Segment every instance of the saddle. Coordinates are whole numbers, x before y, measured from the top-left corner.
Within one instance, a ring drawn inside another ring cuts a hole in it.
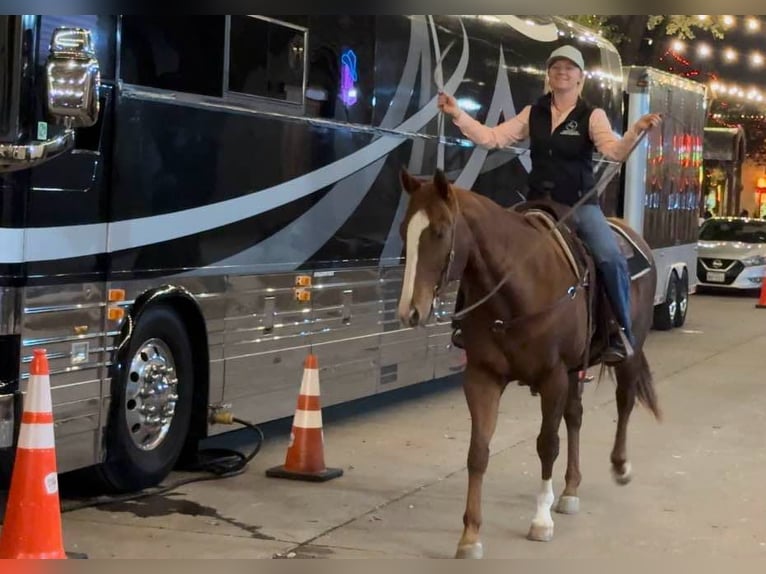
[[[589,300],[588,329],[590,344],[583,360],[582,370],[599,361],[600,355],[606,347],[608,337],[618,329],[617,323],[614,319],[610,304],[598,278],[594,260],[587,246],[578,235],[574,220],[569,219],[557,228],[556,226],[568,211],[570,207],[544,199],[519,203],[510,208],[524,214],[532,225],[543,231],[552,233],[562,255],[562,262],[569,265],[578,281],[583,287]],[[650,270],[651,266],[649,259],[626,233],[624,227],[614,219],[608,219],[608,223],[627,262],[632,282]]]

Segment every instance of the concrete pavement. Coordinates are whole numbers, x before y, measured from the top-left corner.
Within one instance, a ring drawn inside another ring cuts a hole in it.
[[[643,408],[633,411],[628,446],[635,476],[630,486],[618,487],[611,480],[608,461],[615,425],[614,385],[608,380],[586,386],[584,423],[581,438],[581,510],[578,516],[555,515],[555,536],[551,543],[532,543],[525,538],[534,510],[540,470],[534,444],[539,426],[539,401],[524,388],[509,386],[503,400],[484,489],[484,523],[482,534],[486,558],[591,557],[644,555],[766,557],[766,504],[761,494],[762,477],[766,475],[766,310],[755,310],[752,297],[699,295],[692,298],[688,321],[682,330],[651,334],[647,349],[665,418],[659,425]],[[321,485],[265,478],[265,469],[283,462],[287,436],[269,438],[245,474],[229,479],[191,484],[164,495],[64,513],[64,535],[67,550],[87,553],[90,558],[220,558],[285,557],[355,558],[452,557],[461,531],[467,479],[465,465],[471,421],[458,382],[446,382],[437,391],[348,416],[325,416],[326,463],[344,468],[345,476]],[[557,496],[563,485],[566,431],[561,425],[562,453],[555,466],[554,487]]]

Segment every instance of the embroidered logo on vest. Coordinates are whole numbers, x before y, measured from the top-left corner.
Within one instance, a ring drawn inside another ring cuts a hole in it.
[[[565,129],[561,131],[561,135],[576,136],[580,135],[578,128],[578,121],[571,120],[566,124]]]

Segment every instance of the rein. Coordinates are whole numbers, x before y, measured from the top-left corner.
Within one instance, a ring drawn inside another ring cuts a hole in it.
[[[642,130],[636,140],[630,148],[622,162],[611,164],[605,168],[597,184],[577,202],[566,211],[564,215],[549,232],[550,237],[572,216],[579,207],[595,196],[599,197],[613,178],[620,170],[623,164],[646,135],[646,131]],[[438,283],[434,289],[434,299],[438,302],[438,294],[449,279],[449,274],[455,258],[455,251],[457,220],[460,215],[459,203],[455,195],[455,204],[456,210],[451,227],[452,238],[447,264]],[[452,314],[446,319],[451,320],[460,320],[493,297],[520,266],[516,265],[510,269],[490,292],[474,303],[458,312]],[[574,299],[577,292],[583,288],[583,281],[587,274],[577,284],[569,287],[566,293],[557,301],[547,308],[535,314],[547,312],[566,301]],[[549,239],[547,234],[543,239],[529,249],[519,263],[523,263],[542,246],[544,240]],[[522,316],[514,319],[513,322],[527,318],[530,316]]]

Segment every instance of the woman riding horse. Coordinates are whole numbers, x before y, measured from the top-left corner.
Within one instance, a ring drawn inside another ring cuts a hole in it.
[[[532,164],[529,180],[529,200],[542,199],[549,193],[552,200],[571,207],[594,187],[593,147],[607,158],[622,162],[640,133],[660,124],[659,114],[645,114],[621,138],[614,133],[603,109],[589,105],[581,97],[585,68],[582,53],[571,45],[565,45],[553,51],[548,59],[545,93],[535,104],[526,106],[519,114],[492,128],[485,126],[461,110],[453,96],[442,92],[438,98],[438,108],[451,117],[462,133],[476,144],[489,148],[501,148],[529,138]],[[622,254],[598,202],[596,195],[580,207],[572,218],[580,236],[590,249],[603,280],[607,296],[617,320],[631,347],[636,346],[631,324],[630,279],[626,259]],[[607,363],[619,363],[630,355],[619,336],[612,335],[603,357]],[[454,339],[461,347],[458,325]]]

